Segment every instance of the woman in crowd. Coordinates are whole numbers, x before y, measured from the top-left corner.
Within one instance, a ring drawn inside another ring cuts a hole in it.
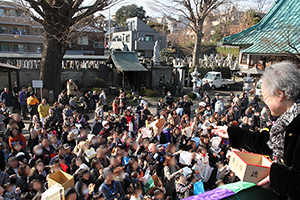
[[[215,131],[217,133],[226,138],[229,137],[233,147],[238,148],[243,148],[248,151],[272,156],[274,161],[270,170],[270,175],[257,184],[266,188],[271,188],[279,195],[281,199],[297,199],[300,193],[300,185],[298,180],[300,165],[298,157],[299,153],[300,141],[298,124],[300,123],[300,105],[295,101],[299,99],[300,89],[300,73],[297,67],[293,64],[289,62],[281,62],[266,68],[263,78],[262,87],[262,92],[263,100],[268,106],[272,115],[278,118],[269,131],[266,130],[253,132],[234,126],[227,129],[226,127],[222,127]]]
[[[176,197],[175,186],[175,179],[176,175],[183,172],[183,170],[179,168],[176,164],[176,161],[174,156],[172,155],[168,155],[165,160],[164,165],[164,171],[163,169],[164,177],[165,177],[163,181],[166,189],[166,195],[174,198]]]
[[[18,188],[16,198],[21,197],[26,199],[39,198],[47,187],[47,175],[61,171],[67,173],[74,177],[74,188],[65,188],[65,200],[90,200],[94,199],[109,200],[116,199],[120,200],[129,199],[172,199],[184,198],[194,194],[194,184],[201,181],[204,191],[212,190],[220,185],[232,183],[240,180],[228,167],[228,159],[233,148],[237,151],[247,151],[269,155],[275,162],[271,165],[270,176],[258,184],[264,187],[271,187],[276,193],[269,190],[259,190],[259,195],[266,192],[271,200],[278,194],[281,199],[297,199],[300,194],[298,180],[300,166],[297,160],[299,141],[297,125],[299,123],[300,107],[296,102],[300,91],[300,77],[299,72],[292,63],[279,63],[266,69],[262,84],[263,98],[268,107],[263,109],[262,115],[258,109],[252,110],[252,103],[247,103],[247,96],[243,96],[243,109],[248,110],[246,115],[251,114],[251,120],[242,122],[240,114],[236,109],[237,103],[242,101],[238,95],[231,94],[229,103],[222,114],[215,112],[211,105],[209,94],[205,94],[204,100],[197,105],[189,101],[187,97],[170,102],[159,101],[155,118],[151,113],[153,107],[144,102],[140,106],[142,124],[138,122],[138,112],[134,112],[131,106],[125,107],[126,97],[125,90],[120,90],[120,94],[115,101],[116,105],[107,112],[103,111],[100,99],[97,106],[99,111],[95,112],[95,123],[91,131],[89,127],[88,118],[78,111],[73,111],[67,103],[63,110],[61,105],[57,103],[46,112],[44,126],[40,124],[38,117],[33,117],[29,137],[25,138],[21,132],[24,127],[21,120],[14,114],[7,119],[7,127],[0,143],[0,167],[0,189],[6,185],[3,196],[11,194],[13,187]],[[119,106],[123,107],[121,112],[116,112]],[[9,144],[5,149],[5,141]],[[189,102],[187,107],[183,102]]]

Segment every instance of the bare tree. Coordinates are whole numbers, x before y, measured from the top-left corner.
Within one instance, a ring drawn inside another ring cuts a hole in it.
[[[84,5],[84,0],[21,0],[23,7],[27,9],[33,19],[44,27],[44,39],[41,63],[40,78],[44,83],[44,87],[48,90],[54,90],[56,96],[59,92],[61,87],[60,82],[61,75],[62,61],[64,55],[72,33],[74,31],[74,27],[83,20],[99,11],[101,11],[115,4],[117,0],[96,0],[88,5]]]
[[[241,18],[243,14],[243,12],[239,11],[239,8],[240,0],[229,0],[221,6],[217,10],[214,14],[209,16],[209,17],[213,18],[214,21],[218,20],[219,24],[215,26],[210,27],[206,27],[204,28],[209,30],[207,31],[211,31],[213,28],[215,32],[212,38],[213,40],[219,42],[220,38],[228,36],[231,34],[233,29],[239,26],[239,21]]]
[[[253,9],[259,12],[262,12],[266,10],[269,10],[273,4],[275,0],[254,0],[256,1],[252,4],[254,5]]]
[[[203,24],[206,17],[215,10],[227,0],[168,0],[162,1],[158,0],[154,0],[155,4],[155,8],[163,13],[168,15],[175,14],[182,15],[188,23],[187,25],[191,28],[195,36],[194,39],[193,59],[192,63],[194,66],[199,64],[200,49],[201,45],[201,41],[204,35],[203,32]]]

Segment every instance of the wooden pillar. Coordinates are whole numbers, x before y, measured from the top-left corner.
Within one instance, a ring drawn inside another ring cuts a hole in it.
[[[12,90],[11,79],[11,73],[12,72],[8,71],[8,87],[10,91]]]
[[[20,89],[22,88],[20,84],[20,79],[19,70],[16,70],[16,76],[17,84]]]
[[[136,85],[136,89],[135,87],[136,92],[139,92],[139,79],[140,75],[139,77],[139,72],[134,72],[136,73],[135,77],[136,81],[135,83]]]

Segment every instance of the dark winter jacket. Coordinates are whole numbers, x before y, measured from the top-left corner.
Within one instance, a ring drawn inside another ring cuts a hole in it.
[[[284,146],[284,164],[280,163],[272,163],[270,171],[270,180],[272,189],[278,194],[280,195],[280,199],[287,199],[288,196],[291,200],[299,199],[300,193],[300,184],[299,180],[300,176],[300,161],[299,157],[300,153],[300,131],[299,127],[300,119],[300,115],[298,115],[286,129],[286,132]],[[235,148],[243,148],[251,152],[258,153],[266,155],[272,155],[272,151],[267,144],[269,140],[270,136],[268,131],[256,132],[251,132],[243,130],[241,128],[232,126],[228,128],[228,132],[231,144]]]
[[[3,103],[4,101],[7,107],[13,106],[13,94],[11,92],[5,93],[7,92],[2,92],[0,98]]]
[[[10,181],[9,176],[6,172],[0,171],[0,185],[2,186],[6,183]]]
[[[18,188],[19,186],[22,192],[27,192],[29,191],[28,186],[29,188],[29,184],[27,179],[29,178],[26,177],[18,177],[17,182],[16,180],[16,185]]]
[[[100,186],[99,190],[104,196],[104,200],[114,200],[112,199],[124,200],[125,198],[125,194],[122,185],[117,181],[112,181],[112,183],[111,185],[104,181],[104,183]],[[120,196],[117,195],[119,194]]]

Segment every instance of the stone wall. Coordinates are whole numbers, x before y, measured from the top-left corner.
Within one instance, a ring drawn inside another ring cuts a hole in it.
[[[172,72],[173,68],[172,67],[162,66],[154,66],[152,70],[152,87],[155,88],[159,87],[160,85],[160,77],[163,76],[164,76],[163,85],[166,85],[168,80],[171,85],[172,81]]]
[[[104,79],[107,83],[109,79],[109,78],[108,74],[110,70],[109,67],[105,66],[106,65],[101,65],[99,70],[97,69],[81,69],[77,70],[73,69],[66,69],[62,70],[61,77],[61,82],[62,86],[65,86],[66,81],[70,79],[74,80],[79,86],[81,88],[87,88],[89,87],[91,82],[94,78],[95,76]],[[32,80],[39,80],[40,73],[40,69],[20,69],[19,73],[20,75],[20,86],[23,87],[23,86],[27,87],[32,84]],[[8,87],[8,77],[7,73],[0,73],[0,87],[1,91],[4,87]],[[12,87],[14,82],[16,81],[16,73],[12,71],[11,75]]]

